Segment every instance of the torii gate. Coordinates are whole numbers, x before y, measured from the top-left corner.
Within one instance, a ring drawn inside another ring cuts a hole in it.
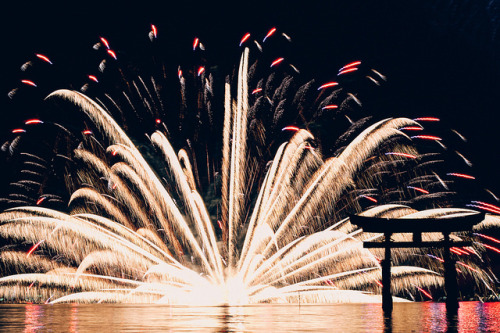
[[[471,246],[471,241],[454,241],[450,239],[451,232],[466,231],[472,231],[472,227],[484,220],[485,214],[481,212],[472,212],[469,214],[454,215],[435,218],[380,218],[351,215],[350,218],[351,223],[360,227],[366,232],[383,233],[385,238],[382,242],[368,241],[363,244],[364,248],[385,248],[385,258],[381,261],[382,273],[382,307],[385,314],[389,314],[392,312],[393,304],[390,290],[391,286],[391,248],[414,248],[435,247],[444,249],[444,272],[446,296],[446,310],[456,312],[459,306],[458,301],[458,288],[456,272],[456,261],[450,255],[450,247],[456,247]],[[443,234],[443,240],[437,241],[422,241],[422,234],[428,232],[439,232]],[[412,233],[413,237],[412,241],[400,241],[402,242],[391,241],[391,237],[393,233]]]

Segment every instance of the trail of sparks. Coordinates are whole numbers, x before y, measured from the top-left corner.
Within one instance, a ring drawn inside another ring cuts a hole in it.
[[[36,54],[36,58],[37,56],[40,60],[41,59],[46,62],[52,65],[53,64],[50,59],[46,56],[41,54]]]
[[[426,190],[422,188],[413,186],[407,186],[407,188],[412,189],[421,193],[425,194],[429,194],[429,191]]]
[[[117,60],[117,57],[116,52],[110,49],[108,49],[107,52],[110,56],[116,60]]]
[[[448,173],[445,175],[461,178],[474,180],[475,178],[476,177],[467,174],[459,173]]]
[[[418,135],[414,136],[411,136],[411,139],[418,139],[429,140],[440,141],[443,139],[441,138],[436,136],[428,135]]]
[[[349,68],[361,65],[361,61],[356,61],[352,62],[343,66],[339,71],[339,72]]]
[[[422,131],[423,129],[422,127],[414,126],[407,126],[399,129],[402,130],[417,131]]]
[[[338,85],[338,82],[330,82],[325,84],[324,84],[319,87],[318,90],[327,89],[325,88],[333,87]]]
[[[341,71],[337,74],[338,76],[343,75],[345,74],[354,72],[358,70],[358,68],[347,68],[349,69],[345,69]]]
[[[35,244],[31,247],[27,253],[27,256],[30,256],[41,244],[45,242],[45,240],[41,240]]]
[[[275,60],[271,63],[270,67],[273,67],[279,64],[284,61],[284,58],[280,57],[282,58],[279,58]]]
[[[246,33],[242,38],[239,44],[240,47],[249,39],[251,35],[250,33]]]
[[[415,118],[412,120],[419,122],[419,121],[430,122],[439,122],[440,120],[439,118],[435,117],[418,117],[420,118]]]
[[[156,26],[152,24],[151,26],[151,30],[153,34],[154,38],[157,38],[158,32],[157,33],[157,28]]]
[[[486,239],[494,242],[500,244],[500,240],[490,236],[479,233],[474,233],[474,235],[479,236]]]
[[[457,261],[457,265],[458,264],[465,267],[474,272],[479,273],[479,271],[471,266],[460,261]]]
[[[34,86],[32,87],[37,87],[37,86],[33,81],[24,79],[22,80],[21,81],[21,82],[27,85]]]
[[[417,157],[417,156],[412,154],[399,152],[388,152],[384,154],[387,155],[392,155],[397,156],[404,157],[412,159],[416,159]]]
[[[100,39],[101,41],[109,51],[110,48],[109,43],[106,38],[101,37]]]
[[[97,83],[99,82],[96,76],[92,75],[88,75],[88,78]]]
[[[43,124],[43,121],[39,119],[30,119],[26,121],[25,120],[25,125],[36,124]]]
[[[487,244],[481,243],[482,246],[486,247],[486,248],[491,250],[495,252],[500,254],[500,249],[497,248]]]
[[[421,292],[428,298],[432,300],[433,298],[430,293],[423,289],[417,286],[415,287]]]
[[[264,38],[263,41],[264,42],[277,31],[276,27],[272,27],[274,28],[271,28]]]

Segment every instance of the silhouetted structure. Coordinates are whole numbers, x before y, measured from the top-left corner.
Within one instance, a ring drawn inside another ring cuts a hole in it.
[[[351,223],[360,227],[366,232],[384,233],[384,240],[381,242],[364,242],[364,248],[385,248],[385,256],[381,263],[382,271],[382,305],[384,314],[389,315],[392,311],[393,306],[391,292],[391,248],[409,248],[440,247],[444,249],[444,268],[445,288],[447,296],[446,301],[446,307],[449,312],[458,310],[458,289],[456,273],[456,261],[450,256],[450,247],[457,247],[470,246],[472,242],[466,241],[454,241],[450,239],[451,232],[467,231],[471,231],[473,226],[484,220],[484,213],[477,212],[465,215],[449,216],[445,216],[438,218],[380,218],[352,215],[350,218]],[[439,232],[443,234],[443,239],[439,241],[422,241],[422,234],[428,232]],[[412,241],[403,241],[401,242],[391,241],[391,237],[393,233],[413,233]]]

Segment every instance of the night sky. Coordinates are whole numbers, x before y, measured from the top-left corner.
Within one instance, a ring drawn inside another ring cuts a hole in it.
[[[102,35],[108,37],[118,49],[131,41],[146,37],[151,23],[157,25],[163,38],[170,38],[172,48],[180,47],[189,48],[194,36],[201,38],[219,62],[236,62],[227,52],[248,30],[262,35],[275,25],[294,39],[294,60],[305,75],[323,78],[334,77],[339,67],[352,60],[362,60],[388,77],[388,82],[380,93],[373,114],[415,117],[420,116],[435,116],[441,118],[443,127],[456,129],[469,139],[466,150],[467,156],[475,164],[471,172],[487,187],[500,195],[500,177],[497,171],[500,154],[498,131],[500,104],[498,99],[500,70],[499,52],[500,6],[497,1],[470,0],[458,1],[392,1],[331,0],[327,1],[275,1],[270,5],[262,1],[235,1],[229,4],[194,1],[171,4],[167,2],[138,1],[134,4],[99,4],[92,2],[68,2],[57,5],[39,2],[34,5],[18,2],[3,7],[1,20],[2,52],[0,93],[2,128],[9,128],[10,115],[6,114],[7,94],[23,78],[19,70],[20,65],[35,53],[42,53],[54,57],[72,59],[76,67],[85,61],[82,57]]]

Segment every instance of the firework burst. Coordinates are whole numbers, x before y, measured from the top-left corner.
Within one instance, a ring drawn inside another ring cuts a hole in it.
[[[368,302],[380,301],[380,251],[363,249],[363,240],[377,240],[383,235],[366,233],[350,224],[348,216],[354,213],[378,217],[434,217],[471,213],[470,209],[452,207],[465,205],[463,196],[456,194],[464,182],[474,180],[470,174],[445,170],[442,138],[428,131],[427,123],[440,121],[435,117],[372,119],[363,108],[363,90],[380,86],[386,76],[357,60],[345,65],[326,82],[306,81],[287,55],[274,53],[290,43],[290,36],[273,27],[261,39],[245,33],[239,44],[241,56],[238,68],[221,80],[221,68],[210,64],[204,44],[198,37],[192,41],[193,64],[170,66],[163,58],[158,28],[152,25],[148,35],[153,54],[139,70],[107,39],[101,36],[93,47],[100,57],[95,72],[82,75],[84,83],[52,91],[48,84],[25,79],[7,95],[18,109],[36,105],[38,114],[12,130],[2,150],[11,167],[0,220],[0,236],[2,241],[0,293],[7,301],[94,302],[153,302],[175,304],[236,305],[266,302]],[[442,286],[440,250],[404,249],[394,253],[393,292],[403,300]],[[473,247],[455,249],[463,276],[481,289],[491,289],[496,279],[485,269],[483,252],[493,246],[475,242]],[[475,231],[498,227],[497,207],[481,201],[470,201],[471,208],[491,212]],[[48,56],[37,54],[26,67],[57,66]],[[403,241],[411,235],[397,234],[393,236]],[[441,235],[429,234],[426,240],[437,240]],[[454,154],[469,162],[461,153]],[[458,233],[455,238],[469,237]]]

